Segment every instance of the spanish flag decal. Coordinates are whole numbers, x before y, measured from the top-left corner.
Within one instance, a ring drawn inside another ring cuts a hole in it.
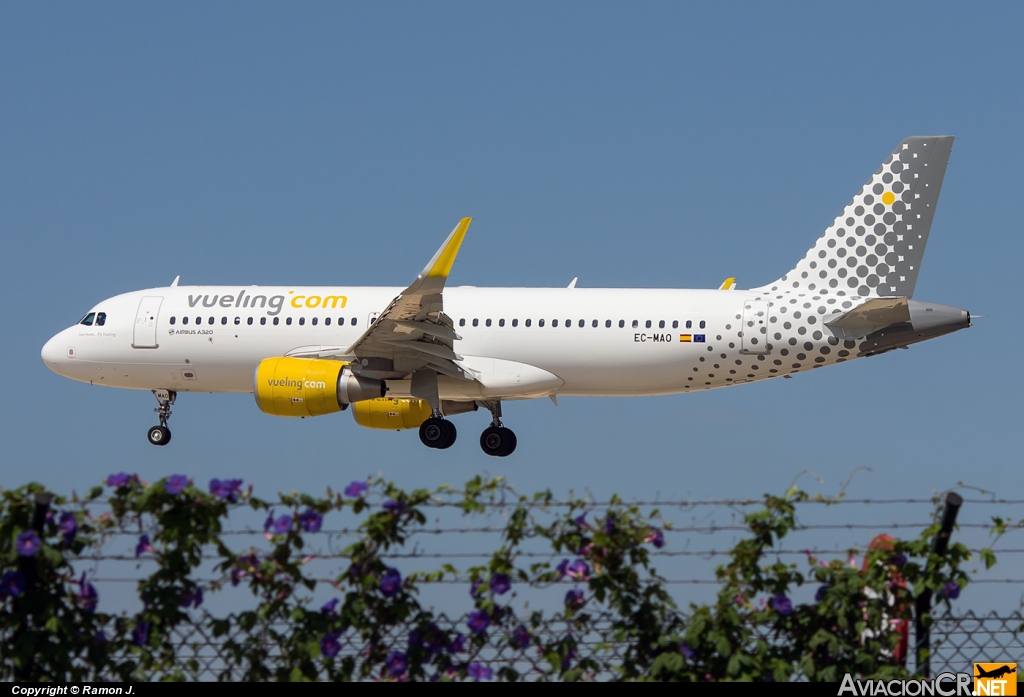
[[[690,334],[684,334],[680,335],[680,342],[686,342],[684,343],[692,342],[692,335]]]

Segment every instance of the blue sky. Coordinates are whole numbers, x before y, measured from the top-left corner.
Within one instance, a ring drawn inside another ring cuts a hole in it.
[[[408,486],[459,483],[480,472],[506,475],[518,488],[696,499],[779,492],[805,468],[818,473],[831,493],[859,466],[851,495],[926,497],[963,481],[1016,499],[1020,490],[1021,375],[1014,351],[1024,340],[1017,306],[1024,143],[1019,134],[1024,102],[1020,4],[881,3],[777,5],[576,3],[154,4],[4,4],[0,9],[0,228],[3,244],[5,398],[0,405],[3,487],[35,479],[59,489],[84,489],[113,470],[132,469],[151,479],[171,473],[243,477],[265,495],[296,488],[316,492],[377,471]],[[508,460],[487,459],[475,444],[485,415],[458,416],[459,442],[448,452],[426,450],[415,435],[363,431],[345,414],[298,422],[261,415],[248,395],[184,395],[174,411],[174,443],[158,450],[144,441],[155,403],[149,394],[83,386],[51,374],[38,359],[42,343],[104,297],[182,279],[182,283],[405,285],[462,216],[476,217],[451,277],[455,285],[564,286],[576,275],[581,287],[715,287],[728,275],[751,288],[786,272],[904,136],[937,132],[957,135],[916,296],[988,315],[969,330],[891,354],[805,375],[705,394],[641,399],[568,399],[506,405],[506,421],[519,435],[519,450]],[[1003,575],[1024,577],[1024,564],[1011,555],[1001,561]],[[1019,589],[984,599],[1016,607]]]

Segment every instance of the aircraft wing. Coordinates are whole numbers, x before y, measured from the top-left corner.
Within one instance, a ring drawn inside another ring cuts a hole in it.
[[[378,372],[387,377],[405,376],[418,369],[429,368],[439,373],[459,378],[474,379],[455,362],[462,358],[453,351],[454,341],[462,338],[455,332],[453,322],[443,311],[443,288],[472,219],[468,217],[461,220],[410,286],[392,300],[360,337],[355,340],[339,358],[363,365],[363,372]]]

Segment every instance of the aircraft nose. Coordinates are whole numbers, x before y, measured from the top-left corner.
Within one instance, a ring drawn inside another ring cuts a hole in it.
[[[60,374],[60,362],[63,357],[63,349],[60,343],[60,335],[58,334],[45,343],[41,351],[41,357],[45,365],[55,373]]]

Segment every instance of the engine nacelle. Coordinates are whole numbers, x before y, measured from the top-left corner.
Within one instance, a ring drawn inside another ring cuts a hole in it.
[[[358,402],[354,404],[352,413],[357,424],[367,428],[386,430],[401,430],[418,428],[432,414],[429,405],[425,400],[414,398],[379,398],[371,400]],[[442,412],[447,416],[475,411],[479,408],[475,402],[459,402],[443,400],[441,404]]]
[[[385,382],[354,375],[343,362],[318,359],[280,357],[262,360],[254,373],[254,394],[259,410],[272,415],[294,417],[318,416],[343,410],[350,404],[377,399],[386,394]]]

